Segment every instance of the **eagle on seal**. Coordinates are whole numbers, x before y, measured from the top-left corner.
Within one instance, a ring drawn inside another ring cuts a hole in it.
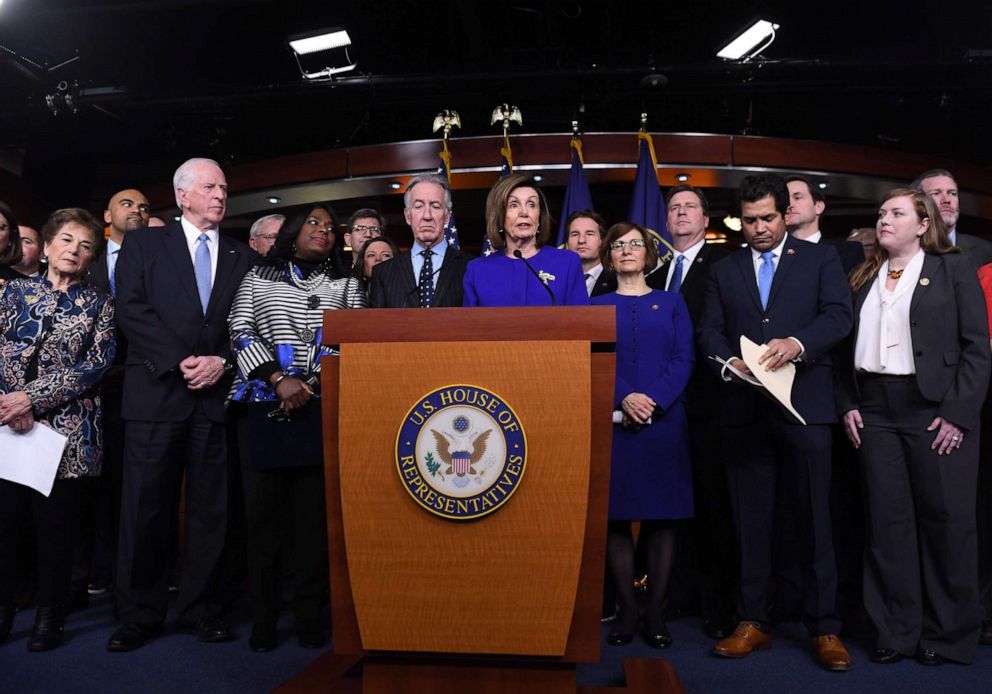
[[[471,452],[467,450],[450,450],[453,443],[446,435],[432,429],[430,430],[436,441],[438,454],[442,461],[448,466],[444,474],[455,474],[461,478],[466,474],[476,475],[477,473],[473,466],[480,461],[486,452],[487,440],[493,430],[487,430],[479,434],[471,443],[472,447]]]

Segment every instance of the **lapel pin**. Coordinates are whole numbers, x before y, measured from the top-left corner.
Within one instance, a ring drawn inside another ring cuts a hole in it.
[[[701,257],[697,257],[695,261],[697,263],[701,263],[703,262],[703,258]]]
[[[919,280],[919,284],[922,286],[928,286],[930,281],[928,278],[924,277]]]
[[[789,248],[787,249],[786,250],[786,254],[789,255],[794,255],[796,252],[794,248]]]
[[[653,304],[652,306],[652,310],[658,310],[659,308],[660,307],[656,304]]]

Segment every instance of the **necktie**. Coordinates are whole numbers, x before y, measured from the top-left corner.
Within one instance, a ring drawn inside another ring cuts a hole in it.
[[[111,295],[116,298],[116,283],[115,279],[116,275],[116,265],[118,257],[118,250],[115,250],[110,253],[109,258],[111,258],[110,265],[111,269],[110,272],[109,280]]]
[[[211,270],[211,258],[208,243],[209,236],[205,233],[202,233],[198,238],[199,244],[196,248],[194,265],[195,275],[202,309],[205,315],[206,313],[212,287]]]
[[[424,259],[419,278],[420,304],[422,308],[428,308],[432,306],[434,289],[433,280],[433,272],[432,257],[434,253],[429,248],[421,252]]]
[[[676,260],[675,267],[669,286],[668,291],[675,292],[679,291],[682,282],[683,274],[683,263],[686,256],[679,254]]]
[[[758,272],[758,287],[762,308],[766,308],[775,271],[774,258],[774,254],[769,251],[761,253],[762,262]]]

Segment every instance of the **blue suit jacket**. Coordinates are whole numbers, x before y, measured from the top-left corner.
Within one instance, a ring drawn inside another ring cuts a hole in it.
[[[118,323],[128,340],[122,410],[126,419],[153,421],[180,421],[190,416],[197,401],[201,402],[209,419],[220,422],[224,420],[224,404],[231,378],[222,378],[216,385],[202,391],[189,391],[177,365],[188,356],[219,356],[230,361],[228,317],[235,292],[250,266],[253,254],[247,245],[219,235],[217,269],[205,315],[200,303],[193,266],[181,225],[177,222],[162,228],[133,230],[125,235],[115,272],[116,302]]]
[[[740,356],[739,338],[743,334],[760,345],[774,338],[794,337],[801,341],[806,350],[797,366],[791,401],[809,425],[836,421],[833,392],[831,349],[849,334],[853,322],[851,293],[836,249],[828,245],[819,245],[787,237],[771,287],[767,309],[761,307],[750,247],[742,248],[712,267],[697,335],[703,357],[715,355],[725,359]],[[750,386],[726,383],[721,394],[721,419],[728,424],[746,424],[753,421],[759,411],[757,399],[765,396]],[[719,371],[720,366],[713,361],[713,368]]]

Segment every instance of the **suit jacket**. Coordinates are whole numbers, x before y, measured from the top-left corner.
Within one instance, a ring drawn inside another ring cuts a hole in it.
[[[127,349],[127,341],[117,321],[115,327],[117,348],[112,367],[108,371],[102,384],[104,388],[108,386],[116,390],[120,389],[122,376],[122,368],[125,362]],[[93,260],[87,270],[86,277],[87,283],[100,289],[108,295],[112,294],[106,258],[106,245],[103,244],[99,253]]]
[[[797,365],[792,394],[793,405],[809,424],[823,424],[835,421],[831,349],[847,336],[852,326],[851,294],[836,251],[832,246],[815,244],[787,237],[773,279],[766,310],[761,307],[750,247],[742,248],[713,266],[705,295],[703,311],[697,333],[701,350],[705,356],[715,355],[725,359],[740,356],[739,337],[744,334],[759,345],[775,338],[795,337],[803,344],[805,351]],[[761,410],[756,399],[765,397],[750,386],[724,382],[720,398],[720,411],[724,424],[750,424]],[[720,372],[719,364],[711,362],[715,371]]]
[[[860,243],[843,239],[829,239],[825,237],[821,237],[821,242],[834,247],[837,251],[840,257],[844,273],[849,276],[853,269],[860,265],[865,261],[864,248]]]
[[[711,269],[716,262],[730,255],[732,251],[720,245],[704,244],[697,255],[689,271],[684,273],[684,278],[679,291],[686,303],[693,325],[698,327],[702,314],[705,294]],[[697,353],[695,366],[686,391],[686,410],[691,417],[717,416],[720,391],[720,381],[709,366],[706,354]],[[647,284],[655,289],[664,290],[671,260],[664,263],[647,277]]]
[[[411,252],[405,252],[374,267],[371,281],[369,297],[370,306],[374,308],[417,308],[421,305],[417,289],[417,279],[414,275]],[[461,307],[463,303],[463,279],[466,265],[473,257],[449,245],[440,269],[434,294],[434,307]]]
[[[919,281],[913,292],[910,307],[910,328],[918,388],[925,399],[939,404],[936,413],[961,427],[971,429],[977,426],[992,369],[992,354],[989,347],[989,336],[984,297],[976,275],[971,270],[972,261],[963,254],[926,254]],[[837,403],[840,414],[859,407],[860,397],[853,365],[854,349],[860,324],[860,310],[877,281],[876,277],[858,289],[854,296],[854,329],[842,353],[843,363],[838,366]]]
[[[967,234],[956,232],[956,244],[966,256],[970,258],[976,268],[992,262],[992,243],[982,238]]]
[[[604,268],[593,287],[590,298],[617,291],[618,283],[615,273],[609,271]]]
[[[182,421],[191,415],[198,400],[210,419],[220,423],[224,418],[224,403],[231,381],[228,376],[204,391],[189,391],[178,366],[186,357],[214,355],[232,362],[229,342],[228,315],[236,290],[251,264],[252,253],[246,245],[219,234],[217,268],[206,313],[201,308],[192,262],[181,224],[177,222],[160,229],[137,229],[125,235],[115,272],[116,298],[118,322],[128,341],[122,409],[125,419],[152,421]]]

